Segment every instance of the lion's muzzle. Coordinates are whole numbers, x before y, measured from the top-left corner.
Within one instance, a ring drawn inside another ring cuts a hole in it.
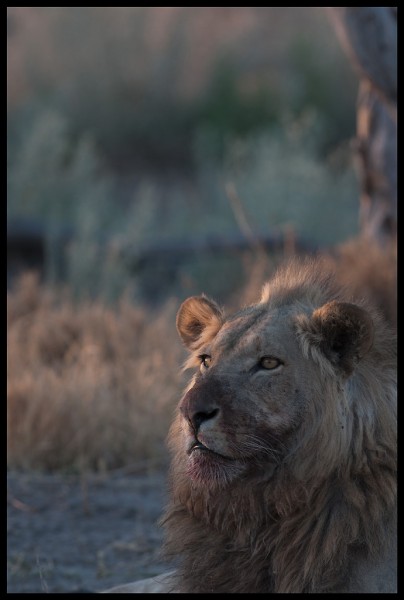
[[[195,384],[185,395],[179,407],[181,413],[191,426],[195,434],[197,434],[202,424],[211,421],[210,425],[213,425],[213,421],[217,421],[219,417],[221,409],[217,400],[217,395],[213,393],[212,385],[204,382],[201,384]]]

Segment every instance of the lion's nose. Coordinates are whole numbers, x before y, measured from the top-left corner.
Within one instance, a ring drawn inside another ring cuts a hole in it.
[[[183,416],[189,421],[193,428],[196,434],[199,430],[201,424],[209,420],[213,420],[219,415],[220,409],[216,402],[210,398],[206,398],[206,394],[200,389],[195,387],[190,390],[187,393],[184,397],[179,408]]]

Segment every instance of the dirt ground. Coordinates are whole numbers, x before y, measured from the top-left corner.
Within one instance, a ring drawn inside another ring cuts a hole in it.
[[[8,477],[7,538],[7,593],[27,592],[36,593],[91,591],[102,591],[114,585],[152,576],[171,569],[160,554],[163,533],[157,522],[162,512],[166,494],[165,474],[159,473],[130,475],[126,474],[73,476],[9,472]]]

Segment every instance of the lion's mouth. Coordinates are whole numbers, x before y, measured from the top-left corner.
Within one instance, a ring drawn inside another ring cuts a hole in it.
[[[198,440],[194,440],[190,446],[187,451],[188,456],[190,456],[194,453],[199,453],[199,452],[214,456],[219,457],[223,459],[229,459],[229,457],[223,455],[211,449],[206,446],[201,442]]]
[[[222,487],[241,475],[245,470],[246,465],[238,460],[234,458],[223,455],[207,446],[198,439],[193,439],[188,448],[187,453],[188,457],[187,464],[186,473],[194,483],[211,487]]]
[[[195,451],[198,450],[205,451],[209,451],[207,447],[203,444],[197,440],[193,442],[187,451],[187,454],[190,455]]]

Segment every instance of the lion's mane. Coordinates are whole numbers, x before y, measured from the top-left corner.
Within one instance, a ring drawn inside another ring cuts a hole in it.
[[[395,530],[396,482],[395,398],[396,394],[396,346],[394,333],[376,310],[358,296],[353,299],[370,314],[373,322],[373,340],[371,350],[356,364],[345,388],[346,426],[337,428],[335,412],[341,392],[340,385],[330,372],[325,384],[318,385],[300,431],[298,442],[269,479],[246,480],[240,478],[219,489],[194,485],[185,471],[179,417],[173,422],[168,439],[173,458],[170,475],[170,501],[163,519],[166,530],[165,552],[177,560],[177,587],[182,592],[318,592],[355,590],[355,577],[372,578],[372,566],[389,546]],[[321,306],[334,300],[352,302],[352,292],[335,286],[335,276],[319,261],[292,262],[276,275],[263,291],[260,307],[292,304]],[[303,315],[297,325],[296,339],[305,358],[322,361],[326,372],[331,363],[321,357],[321,347]]]

